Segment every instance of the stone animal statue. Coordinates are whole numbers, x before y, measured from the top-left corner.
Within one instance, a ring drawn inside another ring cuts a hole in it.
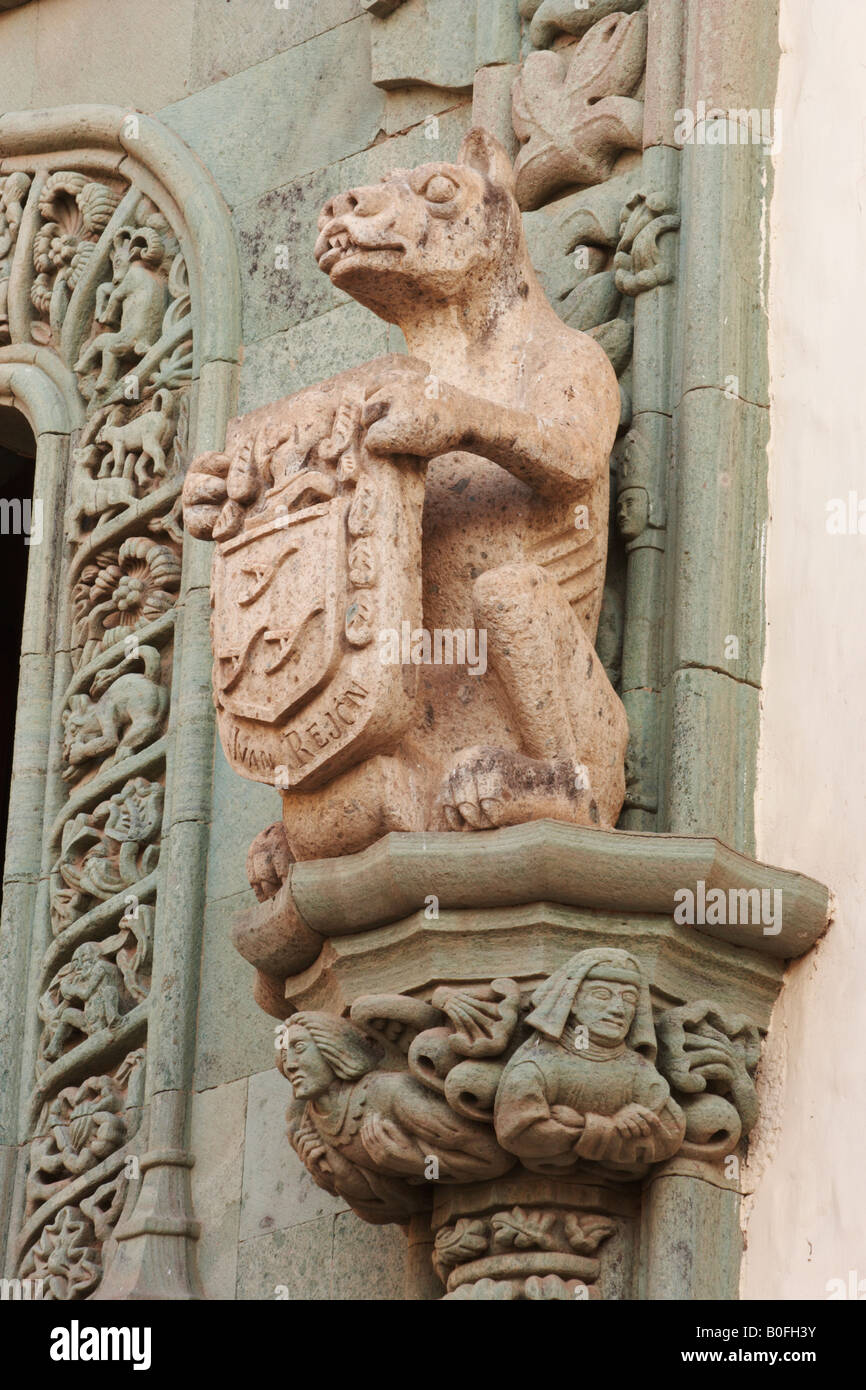
[[[151,463],[153,476],[166,476],[166,450],[173,436],[176,413],[175,399],[170,391],[162,388],[154,394],[149,409],[124,423],[106,422],[96,435],[96,442],[110,445],[110,453],[105,454],[97,477],[128,477],[133,475],[140,488],[145,487],[149,481],[147,463]]]
[[[156,648],[146,646],[117,665],[97,672],[91,684],[91,693],[73,694],[63,715],[64,735],[62,753],[65,766],[62,776],[65,781],[76,781],[92,761],[99,759],[106,768],[142,747],[158,734],[168,703],[167,692],[159,682],[160,657]],[[133,671],[130,667],[139,660],[144,664],[144,672]]]
[[[288,848],[296,859],[356,852],[390,830],[478,830],[550,817],[577,824],[613,826],[624,799],[625,712],[595,652],[607,554],[609,457],[620,415],[618,383],[606,355],[591,338],[564,325],[548,303],[529,259],[508,156],[490,133],[476,127],[465,138],[458,161],[393,171],[378,183],[335,196],[320,214],[316,258],[334,286],[403,331],[410,355],[381,359],[235,422],[225,454],[207,454],[193,464],[184,487],[186,528],[219,543],[214,572],[216,696],[226,754],[242,774],[281,786]],[[392,704],[407,712],[389,725],[383,714],[356,734],[375,674],[336,664],[379,637],[381,662],[396,634],[403,686],[389,686]],[[335,669],[356,673],[332,684],[331,706],[303,721],[305,644],[323,635],[335,589],[346,605],[344,647],[327,645],[317,689]],[[319,559],[292,573],[290,552],[303,555],[302,535],[338,504],[345,507],[346,578],[334,560],[327,588]],[[423,631],[395,634],[408,614],[377,607],[375,572],[418,570]],[[254,554],[266,532],[286,548]],[[394,504],[386,473],[394,474],[405,492]],[[288,693],[275,719],[275,678]],[[420,514],[420,555],[411,538],[415,515]],[[277,573],[295,575],[280,594]],[[243,707],[237,694],[247,682],[252,692]]]

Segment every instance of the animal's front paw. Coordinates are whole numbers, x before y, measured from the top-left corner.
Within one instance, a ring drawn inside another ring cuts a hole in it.
[[[432,458],[457,448],[463,431],[459,402],[460,393],[428,372],[426,365],[408,357],[405,363],[394,364],[385,369],[365,401],[362,414],[362,423],[366,429],[366,445],[372,453],[414,455],[425,458]]]
[[[228,455],[212,452],[199,456],[193,463],[185,479],[183,489],[183,508],[184,524],[189,533],[199,539],[212,539],[214,527],[227,500],[227,479],[232,460]]]
[[[488,747],[473,747],[457,754],[444,780],[438,802],[447,825],[451,830],[484,829],[513,825],[544,818],[560,819],[574,824],[598,824],[598,810],[585,769],[581,765],[566,759],[548,762],[531,758],[514,751]]]
[[[276,822],[257,835],[250,845],[247,857],[246,866],[248,878],[258,900],[264,902],[277,894],[288,876],[293,857],[289,849],[283,822]]]

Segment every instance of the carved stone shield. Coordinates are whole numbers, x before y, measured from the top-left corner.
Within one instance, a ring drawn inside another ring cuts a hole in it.
[[[232,460],[228,478],[228,502],[213,535],[217,545],[212,577],[214,686],[221,740],[229,762],[241,775],[288,790],[312,789],[375,753],[387,751],[405,731],[413,714],[416,668],[386,663],[382,634],[421,624],[421,549],[422,465],[414,458],[374,456],[364,447],[361,414],[365,395],[375,387],[378,373],[365,366],[233,421],[225,450]]]

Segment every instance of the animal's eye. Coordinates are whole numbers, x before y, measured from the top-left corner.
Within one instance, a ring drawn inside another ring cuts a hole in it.
[[[453,180],[442,174],[436,174],[428,182],[423,191],[423,195],[428,201],[439,204],[449,201],[455,196],[458,190],[457,185]]]

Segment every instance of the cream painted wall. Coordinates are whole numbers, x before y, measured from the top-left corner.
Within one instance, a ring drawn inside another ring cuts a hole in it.
[[[864,730],[866,659],[866,535],[828,535],[827,502],[855,491],[866,500],[866,441],[864,437],[866,288],[866,87],[866,7],[861,0],[782,0],[779,106],[784,116],[770,220],[771,419],[769,528],[766,587],[768,623],[756,816],[759,858],[814,875],[833,889],[838,898],[834,924],[817,951],[790,970],[773,1019],[762,1068],[763,1113],[746,1180],[755,1187],[743,1206],[747,1245],[742,1277],[743,1298],[827,1298],[827,1282],[856,1272],[866,1298],[866,1038],[866,734]]]

